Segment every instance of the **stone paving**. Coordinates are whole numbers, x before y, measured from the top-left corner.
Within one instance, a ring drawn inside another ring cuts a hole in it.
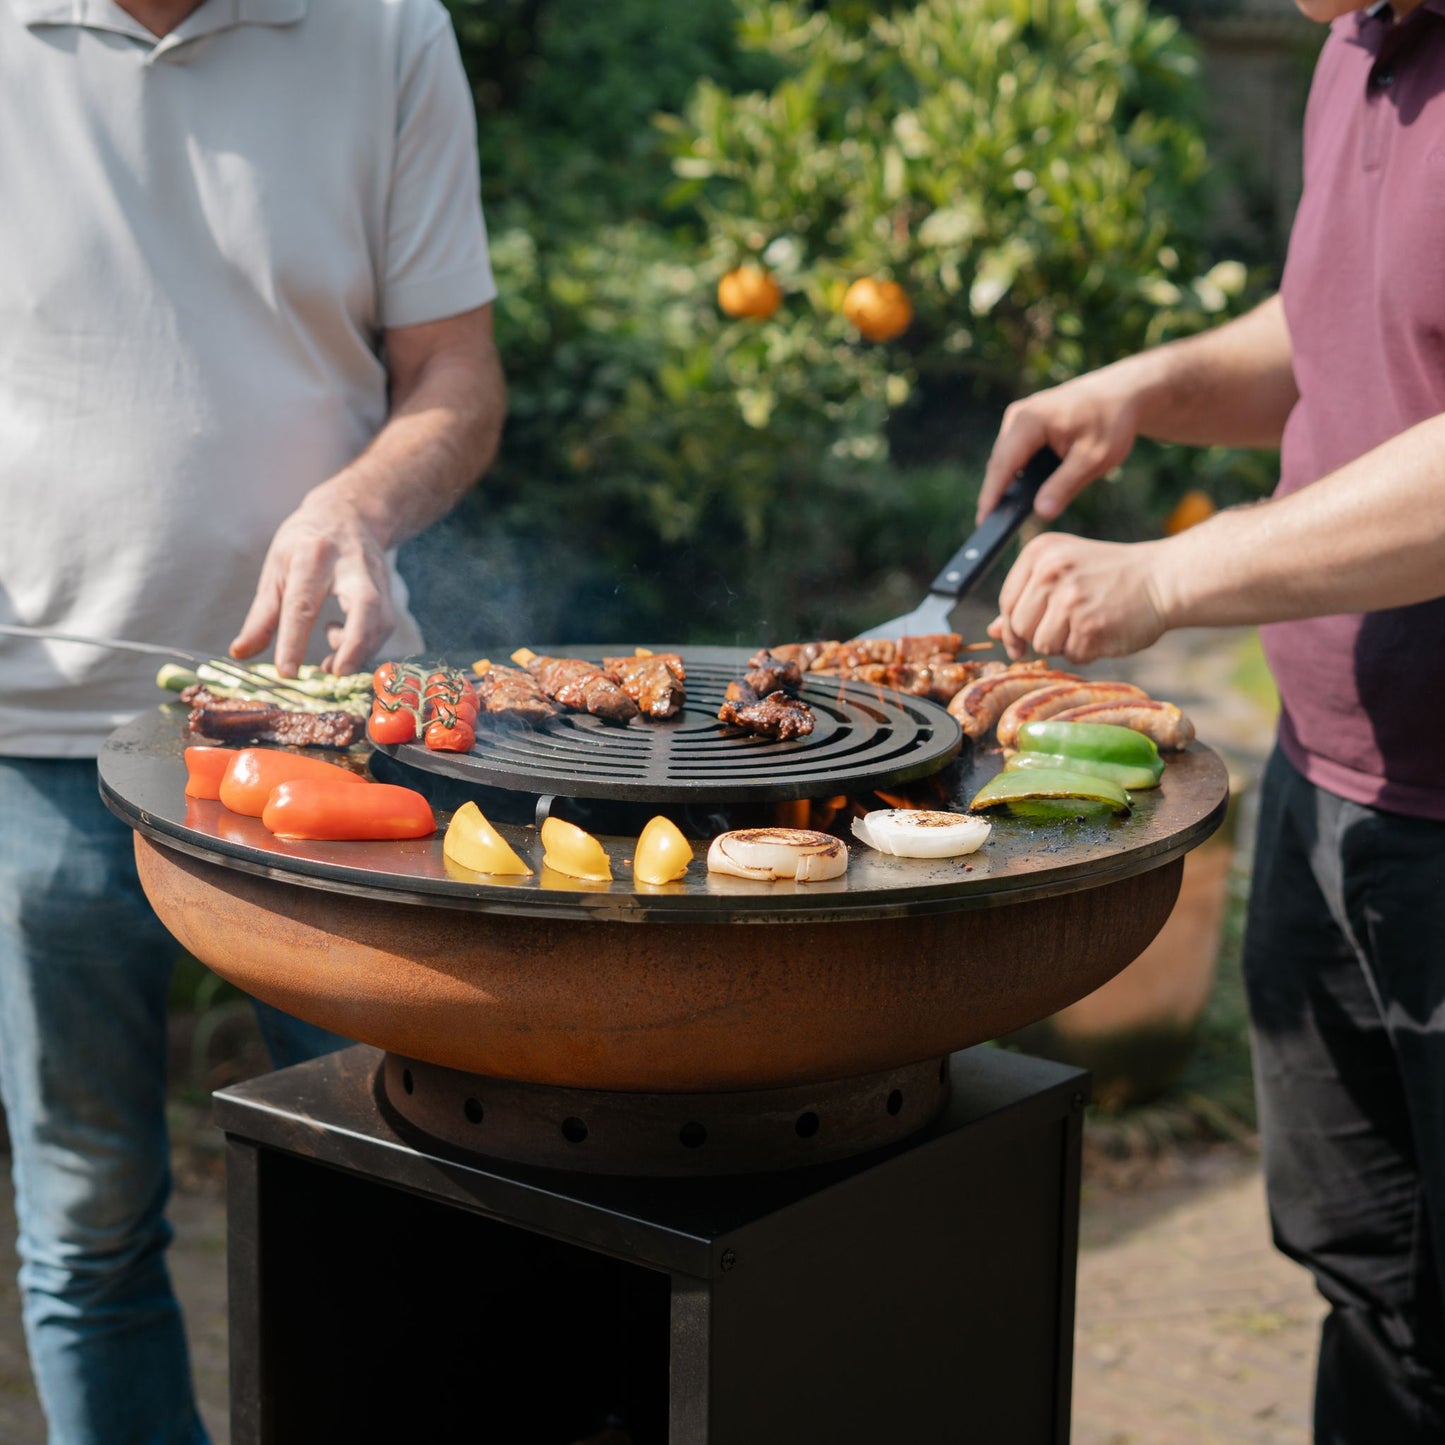
[[[1257,1160],[1246,1144],[1169,1151],[1161,1157],[1121,1162],[1089,1149],[1082,1211],[1075,1366],[1074,1442],[1086,1445],[1307,1445],[1314,1343],[1321,1306],[1305,1273],[1272,1252]],[[178,1099],[172,1117],[177,1179],[171,1266],[186,1313],[202,1413],[217,1445],[229,1442],[226,1414],[224,1221],[219,1138],[206,1124],[204,1105]],[[1140,658],[1090,669],[1098,675],[1126,676],[1187,707],[1204,739],[1219,749],[1242,779],[1257,775],[1271,731],[1268,707],[1237,685],[1252,656],[1247,633],[1174,634]],[[43,1445],[44,1427],[25,1363],[13,1271],[0,1267],[0,1443]],[[0,1239],[12,1253],[15,1225],[9,1189],[0,1189]]]

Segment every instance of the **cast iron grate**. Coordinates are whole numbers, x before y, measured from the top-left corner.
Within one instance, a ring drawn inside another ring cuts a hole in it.
[[[534,794],[636,801],[677,802],[799,799],[895,785],[939,771],[958,753],[963,738],[955,720],[938,704],[864,683],[828,678],[806,678],[802,693],[816,717],[812,734],[788,742],[742,734],[718,722],[717,712],[736,667],[686,660],[688,701],[679,716],[662,722],[638,718],[623,726],[578,713],[561,715],[537,730],[479,724],[477,742],[469,754],[434,752],[417,743],[383,749],[406,765],[473,783]]]

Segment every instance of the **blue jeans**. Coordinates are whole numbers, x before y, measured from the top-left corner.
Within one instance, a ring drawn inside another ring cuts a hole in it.
[[[0,758],[0,1081],[12,1142],[24,1322],[32,1365],[54,1445],[189,1445],[207,1440],[193,1399],[185,1335],[163,1256],[172,1233],[163,1215],[171,1185],[165,1113],[166,1009],[177,946],[151,912],[134,872],[131,831],[103,807],[94,762]],[[275,1062],[294,1062],[339,1046],[346,1041],[267,1009],[261,1023]]]

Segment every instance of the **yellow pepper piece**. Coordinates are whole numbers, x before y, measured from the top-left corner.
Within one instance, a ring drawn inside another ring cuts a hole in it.
[[[639,838],[634,857],[633,876],[640,882],[651,884],[666,884],[684,876],[693,856],[692,847],[678,827],[666,817],[660,815],[652,818],[646,825]]]
[[[444,855],[460,866],[478,873],[497,875],[529,876],[532,871],[482,814],[474,802],[468,802],[455,812],[446,831],[443,844]]]
[[[610,862],[599,841],[580,827],[557,818],[549,817],[542,823],[541,836],[544,847],[544,865],[570,877],[591,881],[609,881],[612,877]]]

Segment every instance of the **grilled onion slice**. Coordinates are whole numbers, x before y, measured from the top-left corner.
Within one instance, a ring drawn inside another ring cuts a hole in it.
[[[986,841],[992,831],[991,825],[980,819],[950,812],[933,810],[885,809],[873,811],[852,821],[852,831],[857,838],[878,851],[900,857],[919,858],[944,858],[961,856],[975,851]]]
[[[737,830],[721,834],[712,840],[706,863],[709,871],[759,881],[794,879],[800,882],[821,881],[838,877],[846,872],[848,861],[847,848],[841,840],[825,833],[810,830],[774,827]]]

